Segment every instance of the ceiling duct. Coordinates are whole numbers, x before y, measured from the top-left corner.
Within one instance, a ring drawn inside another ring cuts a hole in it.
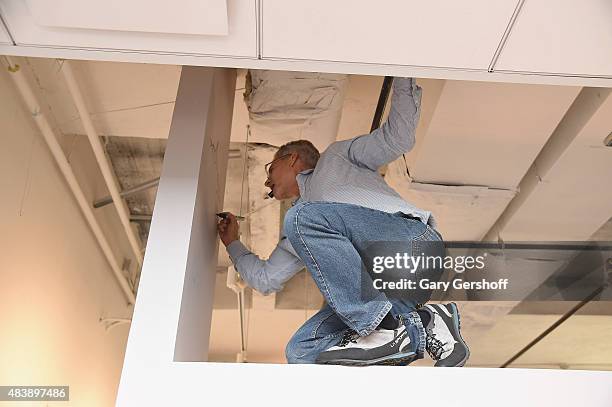
[[[248,138],[248,143],[262,143],[268,146],[251,144],[248,154],[248,204],[242,213],[253,213],[248,218],[248,223],[242,225],[249,228],[250,240],[247,244],[253,252],[265,258],[274,248],[278,242],[281,218],[280,202],[263,200],[268,191],[264,186],[265,179],[264,164],[272,159],[276,149],[269,146],[279,146],[292,140],[307,139],[322,151],[330,144],[336,140],[348,83],[348,75],[260,70],[249,70],[245,79],[244,99],[248,112],[250,131]],[[274,309],[277,303],[275,295],[262,296],[254,294],[251,305],[255,309]],[[290,304],[303,303],[304,293],[298,287],[294,293],[285,298]],[[303,277],[297,286],[304,287]]]
[[[300,139],[308,139],[321,150],[336,140],[348,79],[347,75],[260,70],[250,70],[247,75],[244,94],[249,113],[249,117],[252,131],[250,141],[264,143],[279,146],[289,141]]]

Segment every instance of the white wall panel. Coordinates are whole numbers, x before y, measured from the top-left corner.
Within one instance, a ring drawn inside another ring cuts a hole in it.
[[[412,0],[394,0],[375,4],[368,0],[314,0],[306,1],[284,0],[264,0],[262,8],[262,57],[267,58],[288,58],[423,66],[486,69],[491,61],[516,5],[516,0],[469,0],[458,2],[431,2]]]
[[[612,0],[591,0],[578,2],[574,0],[526,0],[495,67],[496,70],[504,70],[604,76],[612,77]]]
[[[0,10],[18,45],[27,45],[144,51],[248,57],[255,57],[257,53],[256,28],[256,9],[254,0],[227,0],[227,15],[229,27],[229,35],[193,35],[193,24],[181,28],[181,24],[170,23],[163,29],[177,31],[181,29],[180,33],[174,34],[149,32],[117,31],[117,23],[108,24],[108,30],[92,29],[51,27],[38,24],[36,19],[25,0],[6,0],[0,3]],[[87,26],[100,28],[101,20],[94,24],[86,15],[80,23],[76,15],[69,22],[74,26]],[[137,29],[147,31],[155,27],[143,25]],[[55,23],[68,24],[67,20]],[[46,19],[39,20],[43,23],[49,23]],[[206,25],[206,19],[202,19],[202,25]],[[204,32],[209,28],[203,27]],[[158,30],[164,28],[159,25]]]
[[[10,73],[4,68],[0,75],[0,184],[2,188],[0,207],[0,324],[2,331],[0,338],[0,383],[35,383],[39,380],[70,385],[70,403],[55,403],[83,406],[114,406],[129,328],[126,323],[106,332],[98,318],[129,318],[132,312],[93,234],[34,121],[10,77]],[[107,191],[89,144],[83,138],[71,145],[70,163],[87,199],[91,201]],[[103,209],[95,214],[109,241],[118,258],[129,258],[129,250],[116,214]],[[28,66],[23,63],[22,70],[33,86]],[[32,403],[0,402],[0,405],[27,405]],[[68,139],[59,136],[57,141],[64,142]],[[43,112],[48,113],[44,103]]]

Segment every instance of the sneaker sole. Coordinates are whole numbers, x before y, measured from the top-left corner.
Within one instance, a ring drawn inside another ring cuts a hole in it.
[[[461,344],[465,347],[466,351],[465,357],[458,363],[452,366],[444,366],[436,364],[435,366],[442,367],[463,367],[469,358],[470,354],[469,348],[463,338],[461,334],[460,327],[460,318],[457,306],[454,302],[450,303],[452,311],[452,318],[455,329],[458,333]]]
[[[384,357],[366,361],[362,360],[346,359],[338,359],[319,363],[323,364],[339,365],[350,366],[365,366],[384,365],[391,366],[406,365],[416,360],[417,356],[415,352],[409,352],[407,353],[403,353],[391,355],[387,357]]]

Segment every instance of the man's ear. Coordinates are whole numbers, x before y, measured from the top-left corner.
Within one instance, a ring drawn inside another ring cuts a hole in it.
[[[291,158],[290,166],[293,167],[294,167],[295,163],[296,165],[299,158],[299,155],[296,153],[291,153]]]

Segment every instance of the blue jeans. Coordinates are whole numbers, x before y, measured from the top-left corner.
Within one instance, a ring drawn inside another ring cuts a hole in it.
[[[384,293],[375,290],[371,284],[367,284],[373,292],[363,294],[362,279],[370,276],[363,273],[361,253],[374,241],[412,242],[412,247],[423,241],[442,241],[441,237],[434,229],[418,220],[406,218],[399,213],[392,214],[355,205],[329,202],[304,202],[294,206],[285,214],[284,231],[295,250],[306,266],[328,304],[311,318],[296,332],[287,345],[286,356],[289,363],[313,363],[319,353],[336,344],[347,329],[353,329],[362,336],[368,335],[376,328],[389,311],[395,316],[402,316],[411,339],[412,349],[419,358],[423,356],[425,345],[425,330],[416,311],[416,303],[408,299],[388,299]],[[427,254],[443,256],[443,252]]]

